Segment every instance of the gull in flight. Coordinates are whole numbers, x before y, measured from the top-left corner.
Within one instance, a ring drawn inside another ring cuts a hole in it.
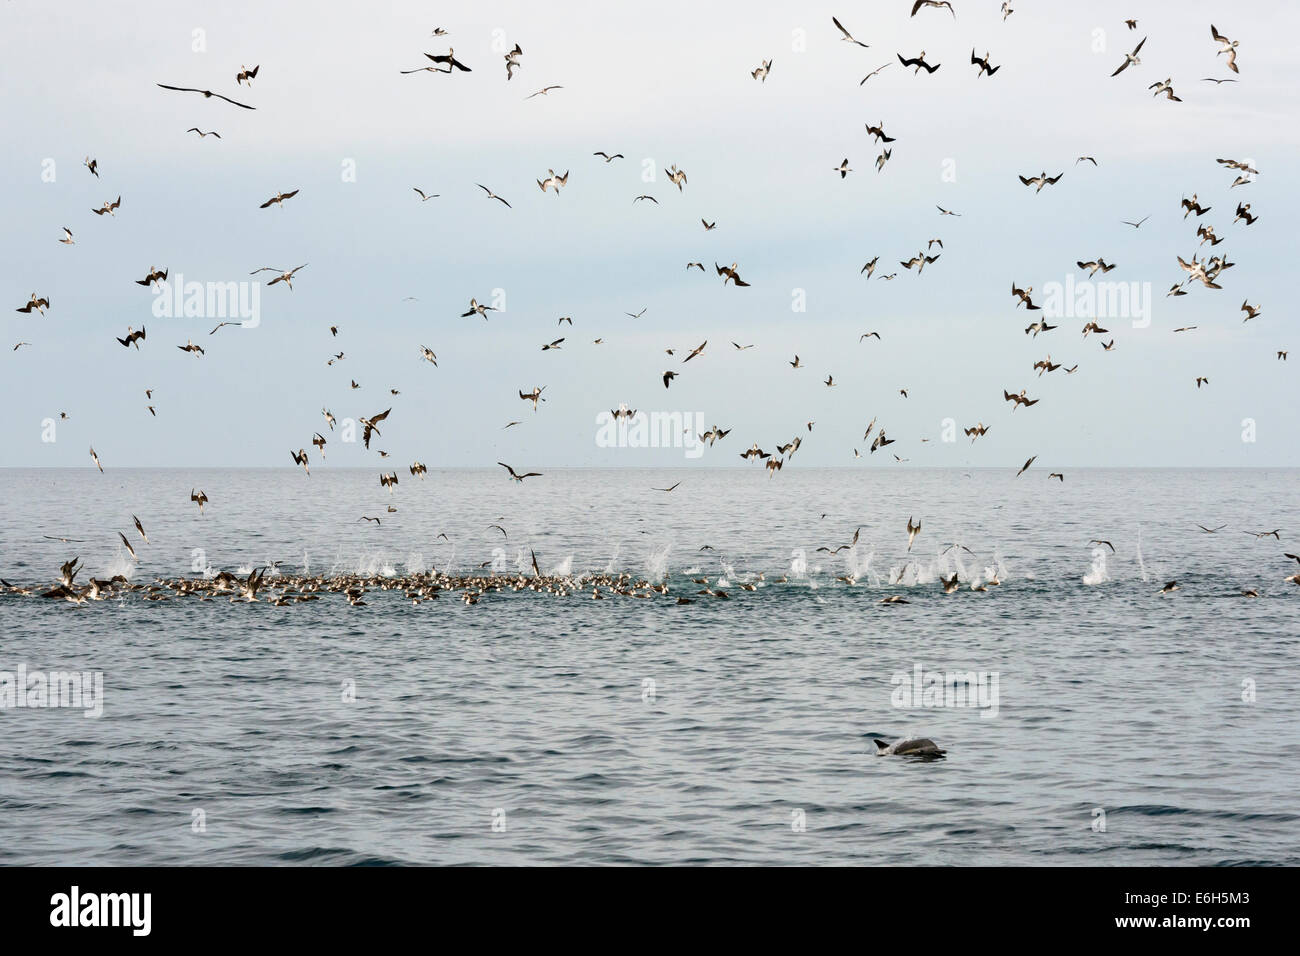
[[[860,41],[853,37],[849,31],[843,26],[837,18],[833,16],[832,19],[835,26],[842,34],[841,41],[855,44],[867,49],[869,45]]]
[[[913,18],[922,7],[944,8],[945,7],[949,10],[955,21],[955,11],[948,0],[916,0],[912,8],[910,16]]]
[[[215,93],[211,91],[193,88],[182,88],[159,83],[156,85],[166,90],[201,93],[205,98],[216,97],[236,106],[250,110],[254,110],[256,108],[231,99],[223,95]]]
[[[279,272],[279,275],[268,283],[268,287],[283,281],[292,291],[292,278],[296,272],[305,267],[310,263],[305,263],[293,269],[286,271],[281,270],[276,267],[262,267],[249,273],[254,275],[264,271]]]
[[[487,198],[497,200],[503,203],[508,208],[512,208],[506,200],[495,193],[487,187],[480,184],[476,184],[479,188],[484,190],[487,195]]]
[[[510,478],[516,482],[521,483],[528,477],[540,477],[543,473],[527,472],[523,474],[519,474],[509,465],[503,462],[498,462],[498,464],[507,469]]]
[[[1130,64],[1135,65],[1140,65],[1141,61],[1138,55],[1146,39],[1146,36],[1137,45],[1131,53],[1125,55],[1125,59],[1121,64],[1111,75],[1113,77],[1124,71]]]

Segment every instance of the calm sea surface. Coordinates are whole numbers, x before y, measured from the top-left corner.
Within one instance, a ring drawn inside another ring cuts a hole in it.
[[[758,467],[732,470],[556,470],[517,486],[496,470],[433,472],[386,492],[373,471],[205,470],[0,470],[0,576],[16,585],[52,585],[64,560],[80,555],[84,579],[126,572],[134,581],[277,563],[284,573],[470,571],[485,562],[560,572],[623,570],[670,584],[669,598],[497,593],[469,607],[451,594],[415,607],[399,591],[372,590],[355,609],[339,595],[291,607],[130,597],[78,604],[0,593],[0,669],[102,671],[103,716],[67,709],[0,709],[0,863],[171,864],[1240,864],[1300,864],[1300,698],[1293,692],[1300,652],[1300,588],[1283,580],[1300,569],[1283,551],[1300,552],[1300,470],[1071,470],[1062,485],[1039,472],[788,468],[772,481]],[[984,673],[987,706],[899,707],[891,677],[917,668],[951,688],[947,674]],[[931,736],[948,755],[932,762],[875,755],[875,740]],[[946,596],[937,579],[956,570],[963,590]],[[204,516],[188,499],[192,487],[210,497]],[[696,577],[731,598],[697,596]],[[132,563],[116,533],[126,532],[140,558]],[[907,519],[923,523],[909,555]],[[1002,583],[977,593],[968,586],[994,576]],[[1281,541],[1242,533],[1281,528]]]

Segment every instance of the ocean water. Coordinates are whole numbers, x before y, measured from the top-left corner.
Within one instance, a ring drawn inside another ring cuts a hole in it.
[[[52,585],[64,560],[80,555],[83,580],[124,572],[134,581],[278,563],[284,574],[470,572],[484,562],[564,574],[623,569],[670,586],[667,598],[491,592],[471,607],[449,594],[414,607],[399,591],[370,590],[361,608],[337,595],[295,606],[130,596],[82,604],[0,593],[0,669],[102,671],[103,716],[32,707],[0,709],[0,861],[4,864],[1300,864],[1300,813],[1294,789],[1300,746],[1300,698],[1292,691],[1300,642],[1300,588],[1283,580],[1299,570],[1300,470],[1070,470],[1062,484],[1032,470],[786,469],[774,479],[754,469],[557,470],[518,486],[495,471],[444,471],[382,490],[373,471],[313,470],[0,470],[0,576],[14,585]],[[924,674],[985,674],[988,706],[912,706],[895,692],[920,667]],[[927,735],[948,752],[939,760],[876,756],[874,740]],[[937,580],[956,570],[962,590],[946,596]],[[204,515],[188,500],[192,486],[211,499]],[[701,577],[730,599],[699,595]],[[909,554],[907,520],[923,523]],[[115,532],[123,531],[138,550],[133,562]],[[1281,541],[1244,533],[1281,528]]]

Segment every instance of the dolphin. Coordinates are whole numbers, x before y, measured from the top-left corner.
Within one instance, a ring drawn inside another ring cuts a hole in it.
[[[903,756],[938,757],[945,755],[946,751],[941,749],[929,738],[906,738],[887,745],[883,740],[875,739],[878,756],[895,755]]]

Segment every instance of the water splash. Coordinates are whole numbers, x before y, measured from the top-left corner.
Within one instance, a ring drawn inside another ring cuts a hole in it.
[[[1136,550],[1136,557],[1144,584],[1149,581],[1149,577],[1143,558],[1141,544],[1141,526],[1138,527]]]
[[[666,544],[648,553],[644,561],[645,575],[648,580],[661,582],[667,578],[668,559],[671,549],[671,545]]]
[[[1083,576],[1082,580],[1085,585],[1096,586],[1111,580],[1107,565],[1107,551],[1101,547],[1096,547],[1092,553],[1092,564],[1089,570]]]

